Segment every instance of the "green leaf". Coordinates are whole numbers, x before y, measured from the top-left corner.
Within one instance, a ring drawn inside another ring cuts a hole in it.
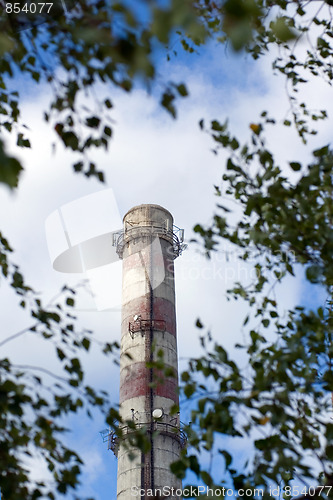
[[[79,146],[79,140],[77,136],[74,132],[64,132],[62,135],[62,139],[66,147],[67,147],[75,151],[78,150]]]
[[[180,84],[176,86],[177,90],[180,96],[184,97],[188,95],[188,91],[185,85],[184,84]]]
[[[321,266],[315,264],[310,266],[306,269],[306,278],[312,283],[319,283],[323,275]]]
[[[96,117],[97,116],[93,116],[86,119],[86,125],[91,128],[98,128],[99,125],[101,121],[100,118]]]
[[[314,157],[319,158],[325,156],[329,153],[329,146],[327,145],[323,147],[315,150],[313,152]]]
[[[297,171],[301,170],[302,166],[300,163],[296,162],[290,162],[289,164],[292,169],[292,170]]]
[[[113,136],[112,135],[112,131],[110,127],[106,126],[105,126],[104,130],[104,134],[109,137]]]
[[[227,125],[226,123],[222,124],[216,120],[214,120],[211,122],[211,126],[212,130],[217,131],[224,132],[226,129]]]
[[[187,458],[189,459],[189,464],[190,470],[192,470],[195,474],[199,475],[200,471],[200,465],[198,461],[198,459],[195,455],[191,455]]]
[[[66,356],[64,352],[59,348],[56,349],[56,350],[58,358],[62,361],[62,360],[66,358]]]
[[[2,141],[0,141],[0,183],[6,184],[10,189],[15,189],[18,185],[20,173],[24,170],[23,169],[19,161],[12,157],[7,155],[3,147]]]
[[[288,22],[288,18],[282,17],[278,17],[275,21],[271,22],[270,27],[277,38],[279,40],[282,42],[286,42],[295,38],[296,36],[296,32],[289,27]]]
[[[225,450],[219,450],[219,453],[223,455],[224,456],[226,469],[231,465],[232,461],[232,456]]]
[[[187,398],[189,398],[194,394],[195,390],[195,385],[193,384],[187,384],[184,388],[184,393]]]
[[[326,437],[328,441],[333,441],[333,425],[332,423],[328,423],[327,425],[326,423]]]
[[[25,147],[29,148],[31,147],[30,142],[28,139],[25,139],[22,133],[19,133],[17,139],[17,146],[21,147]]]
[[[79,172],[82,171],[83,167],[83,162],[81,161],[76,163],[73,166],[75,172]]]
[[[82,344],[86,351],[88,351],[90,347],[90,341],[89,339],[85,337],[82,341]]]
[[[176,109],[174,105],[174,102],[175,98],[174,94],[169,91],[163,93],[161,101],[161,104],[175,119],[176,115]]]
[[[202,479],[206,485],[211,486],[213,485],[213,481],[209,473],[201,470],[200,474]]]

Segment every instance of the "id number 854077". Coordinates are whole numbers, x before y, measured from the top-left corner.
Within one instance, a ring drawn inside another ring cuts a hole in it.
[[[11,14],[28,13],[32,14],[36,13],[40,14],[41,12],[49,14],[54,3],[41,3],[43,2],[33,3],[35,2],[21,4],[17,2],[15,3],[5,3],[5,9],[7,14]]]

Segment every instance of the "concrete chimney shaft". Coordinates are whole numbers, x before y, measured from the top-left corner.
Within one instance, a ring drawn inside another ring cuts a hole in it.
[[[131,209],[124,217],[124,232],[118,250],[123,260],[122,315],[120,373],[120,414],[124,420],[133,420],[137,427],[145,428],[151,443],[151,450],[146,454],[136,451],[134,460],[130,460],[129,453],[121,440],[119,444],[118,459],[117,500],[132,500],[136,494],[141,499],[152,498],[147,491],[168,488],[181,489],[181,483],[170,471],[169,465],[178,459],[183,443],[179,425],[179,415],[171,414],[171,409],[178,401],[177,349],[175,303],[174,270],[174,260],[179,254],[179,242],[173,231],[173,216],[159,205],[141,205]],[[156,360],[158,351],[163,351],[165,365],[174,370],[176,377],[167,377],[146,365],[148,361]],[[130,429],[124,426],[123,431],[125,438],[130,435]],[[173,495],[168,498],[177,499],[181,497]]]

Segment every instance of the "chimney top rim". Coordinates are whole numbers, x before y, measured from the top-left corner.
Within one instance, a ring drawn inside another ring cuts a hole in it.
[[[123,222],[124,222],[126,217],[132,212],[140,208],[148,207],[160,209],[171,217],[172,221],[173,220],[173,216],[170,211],[166,209],[160,205],[156,204],[139,204],[141,205],[137,205],[128,210],[123,217]]]

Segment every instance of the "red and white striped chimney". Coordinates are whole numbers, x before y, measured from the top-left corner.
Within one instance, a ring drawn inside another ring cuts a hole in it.
[[[125,425],[123,429],[124,438],[119,444],[118,457],[117,500],[131,500],[136,496],[144,499],[152,498],[151,491],[181,489],[181,482],[170,472],[170,464],[178,459],[184,442],[180,427],[178,414],[171,414],[171,408],[179,403],[178,397],[177,352],[174,274],[174,260],[181,252],[181,244],[173,229],[173,217],[167,210],[157,205],[140,205],[129,210],[125,216],[123,233],[118,242],[117,250],[123,261],[122,320],[120,370],[120,413],[123,420],[133,420],[137,427],[145,429],[151,445],[149,452],[145,453],[136,451],[134,460],[130,460],[130,453],[123,443],[129,436],[132,430]],[[163,352],[164,365],[171,368],[175,375],[169,377],[157,372],[155,368],[147,367],[147,363],[156,360],[158,352]],[[181,498],[172,494],[169,498]]]

